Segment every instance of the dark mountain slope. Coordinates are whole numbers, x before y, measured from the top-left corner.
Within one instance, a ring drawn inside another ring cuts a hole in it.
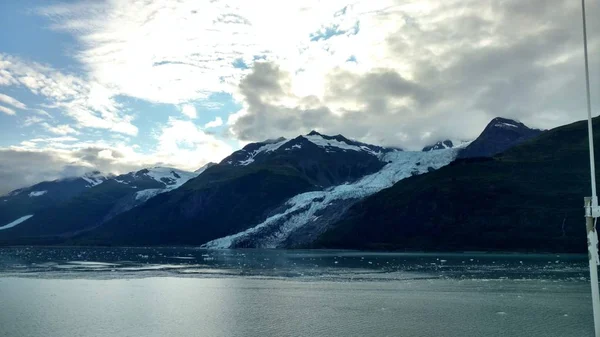
[[[458,158],[487,157],[491,157],[527,140],[539,135],[543,131],[535,129],[532,129],[519,122],[513,120],[497,117],[492,120],[486,127],[477,139],[470,144],[459,154]]]
[[[578,122],[542,133],[537,137],[492,158],[468,159],[459,160],[437,171],[403,180],[353,206],[333,228],[321,236],[315,246],[333,248],[395,249],[426,250],[505,250],[586,252],[586,244],[583,211],[583,197],[590,194],[590,185],[586,122]],[[600,133],[600,119],[596,118],[594,122],[596,140]]]

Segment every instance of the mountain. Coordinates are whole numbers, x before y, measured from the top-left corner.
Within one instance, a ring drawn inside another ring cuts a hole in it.
[[[385,154],[397,151],[350,140],[340,135],[328,136],[314,132],[291,139],[276,139],[250,144],[232,154],[180,188],[153,198],[144,204],[117,216],[106,224],[77,238],[73,242],[83,244],[145,245],[154,244],[202,244],[212,240],[241,232],[255,226],[288,207],[285,202],[303,193],[322,191],[341,185],[352,183],[368,175],[379,171],[387,164]]]
[[[80,180],[86,181],[83,191],[79,183],[80,192],[66,199],[67,193],[50,205],[43,207],[38,207],[30,201],[30,206],[0,223],[0,243],[5,242],[17,243],[22,242],[53,242],[62,237],[67,237],[84,230],[100,225],[115,216],[139,205],[156,195],[175,189],[190,179],[196,177],[195,173],[170,168],[156,167],[117,176],[105,177],[98,174],[70,180],[38,184],[9,196],[25,195],[35,200],[39,198],[52,196],[59,193],[58,189],[50,190],[52,184],[68,182],[73,185]],[[43,191],[40,187],[49,188]],[[11,204],[9,199],[5,204]],[[68,191],[73,193],[74,189]],[[6,217],[3,210],[2,215]]]
[[[104,175],[97,171],[86,174],[80,177],[72,177],[50,181],[41,182],[30,187],[19,189],[0,197],[0,227],[24,216],[37,213],[41,209],[52,207],[77,196],[91,188],[102,183],[112,176]]]
[[[211,162],[209,162],[193,172],[199,174],[200,174],[206,170],[207,169],[215,165],[217,165],[217,163]]]
[[[334,186],[321,190],[302,193],[289,199],[266,219],[245,230],[226,237],[213,240],[205,244],[205,248],[293,248],[309,244],[330,228],[331,224],[335,223],[346,210],[360,200],[383,189],[391,186],[396,182],[404,178],[433,171],[451,162],[456,156],[459,150],[448,149],[432,152],[414,152],[392,151],[383,154],[380,159],[387,164],[378,171],[363,177],[354,182]]]
[[[421,150],[424,152],[428,152],[430,151],[444,149],[453,148],[454,146],[453,142],[450,140],[443,140],[445,141],[440,141],[432,145],[426,146]]]
[[[532,129],[519,122],[509,119],[498,117],[492,120],[486,127],[477,139],[471,143],[459,154],[458,158],[489,157],[502,152],[514,146],[539,135],[543,131],[535,129]]]
[[[325,233],[316,242],[312,247],[366,249],[435,250],[478,250],[576,252],[586,252],[586,243],[583,210],[583,197],[590,194],[590,184],[586,122],[578,122],[545,132],[494,157],[460,159],[447,166],[428,174],[410,177],[355,204]],[[600,135],[600,119],[594,118],[594,127],[596,140]],[[497,128],[513,128],[511,125]]]

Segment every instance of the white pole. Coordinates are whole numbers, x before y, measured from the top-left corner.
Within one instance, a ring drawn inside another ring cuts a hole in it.
[[[592,197],[585,199],[586,215],[586,226],[590,273],[590,279],[592,295],[593,312],[595,332],[596,337],[600,337],[600,296],[597,267],[599,262],[598,253],[598,238],[595,226],[595,218],[598,217],[598,201],[596,191],[595,160],[594,155],[594,150],[590,91],[589,68],[587,41],[587,36],[585,0],[582,0],[583,35],[584,45],[585,69],[588,119],[588,133],[590,162],[591,184]]]

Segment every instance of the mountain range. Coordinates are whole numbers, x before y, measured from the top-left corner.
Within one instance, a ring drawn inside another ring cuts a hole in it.
[[[583,152],[587,150],[585,125],[578,123],[546,131],[532,129],[519,122],[495,117],[473,142],[443,140],[417,151],[405,151],[357,142],[340,135],[329,136],[314,132],[291,139],[275,139],[249,144],[216,164],[211,163],[193,173],[167,168],[152,168],[117,176],[104,176],[97,172],[81,177],[45,182],[0,197],[0,244],[139,245],[195,245],[210,248],[295,248],[299,247],[364,249],[585,251],[580,200],[586,194],[589,178]]]

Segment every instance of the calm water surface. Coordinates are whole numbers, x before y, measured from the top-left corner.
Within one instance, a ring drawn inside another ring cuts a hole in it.
[[[340,251],[229,250],[211,251],[189,248],[6,248],[0,249],[0,336],[341,336],[593,336],[586,256],[566,255],[375,253]]]

